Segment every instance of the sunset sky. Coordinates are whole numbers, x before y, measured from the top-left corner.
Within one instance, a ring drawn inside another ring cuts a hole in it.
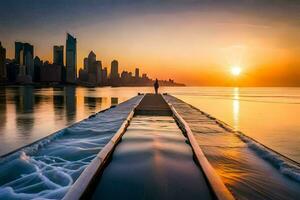
[[[82,67],[83,59],[92,49],[96,54],[97,59],[101,60],[104,66],[109,68],[111,60],[116,59],[120,62],[120,68],[133,71],[138,66],[152,78],[157,77],[163,79],[171,78],[189,85],[226,85],[238,82],[242,85],[289,85],[300,84],[300,2],[295,0],[243,0],[239,1],[229,0],[218,1],[214,0],[90,0],[10,0],[0,2],[0,40],[7,49],[9,58],[13,58],[15,40],[33,43],[35,47],[35,54],[44,60],[52,60],[52,46],[59,44],[65,45],[65,37],[67,31],[73,34],[78,40],[78,68]],[[231,72],[232,68],[237,66],[241,68],[240,76],[233,76]]]

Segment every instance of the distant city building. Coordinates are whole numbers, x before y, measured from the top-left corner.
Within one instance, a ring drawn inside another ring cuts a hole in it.
[[[55,64],[59,65],[64,66],[64,46],[62,45],[60,46],[53,46],[53,64]]]
[[[16,82],[18,83],[27,84],[32,83],[32,77],[28,75],[26,75],[26,66],[24,65],[19,65],[19,68],[18,73],[19,71]]]
[[[43,65],[43,60],[42,62],[38,56],[37,55],[34,59],[34,72],[33,81],[36,82],[40,82],[41,80],[41,69]]]
[[[7,75],[7,80],[9,83],[13,83],[16,82],[17,77],[19,73],[19,65],[14,62],[10,61],[12,62],[8,62],[6,65]]]
[[[101,72],[101,84],[103,85],[107,85],[108,83],[108,74],[106,66],[104,69],[103,67],[103,70]]]
[[[132,73],[125,71],[124,70],[121,74],[121,82],[124,86],[124,84],[129,84],[131,81],[132,77]]]
[[[23,47],[19,52],[19,67],[18,74],[16,82],[21,83],[26,83],[24,84],[31,83],[32,83],[32,76],[28,75],[27,73],[28,69],[27,71],[26,61],[27,61],[27,65],[30,65],[30,68],[32,63],[30,59],[31,58],[31,54],[28,50],[27,52],[27,56],[24,56],[25,52]]]
[[[96,61],[95,66],[96,64],[96,76],[97,82],[96,80],[97,84],[97,85],[101,85],[102,83],[102,77],[101,79],[102,75],[101,76],[102,72],[102,62],[100,61]]]
[[[65,82],[66,78],[66,72],[64,64],[64,46],[62,45],[58,46],[53,46],[53,64],[60,65],[61,67],[61,81],[64,82]]]
[[[69,83],[76,83],[77,75],[77,61],[76,63],[77,55],[77,46],[76,48],[77,43],[76,38],[75,38],[68,33],[67,32],[66,47],[66,81]]]
[[[80,83],[91,86],[101,85],[102,83],[102,65],[101,61],[97,61],[96,58],[96,54],[92,51],[91,51],[86,59],[85,57],[83,62],[84,68],[79,70],[79,79]]]
[[[79,72],[79,80],[84,83],[87,83],[88,81],[88,74],[87,70],[83,69],[80,69]]]
[[[26,75],[26,67],[24,65],[20,65],[19,68],[19,77],[27,76]]]
[[[92,51],[91,51],[88,56],[88,82],[91,84],[96,85],[97,83],[97,73],[96,58],[96,54]]]
[[[118,67],[118,62],[117,60],[113,60],[111,63],[111,71],[110,78],[113,80],[115,80],[119,78]]]
[[[88,58],[84,58],[83,67],[84,65],[84,70],[87,70],[88,66]]]
[[[18,65],[19,64],[21,66],[25,65],[25,58],[22,56],[20,56],[19,61]],[[19,55],[23,55],[24,54],[24,50],[22,48],[19,53],[21,54]]]
[[[31,52],[27,52],[25,56],[25,61],[26,71],[26,75],[28,75],[32,78],[33,78],[34,72],[34,67],[33,54],[32,56]]]
[[[128,74],[128,72],[126,71],[122,71],[121,75],[121,79],[123,79],[127,78]]]
[[[45,62],[43,66],[41,68],[41,82],[45,82],[49,83],[50,82],[58,83],[62,81],[61,78],[61,74],[62,70],[61,69],[63,66],[55,64],[49,64],[49,62]]]
[[[139,77],[139,68],[136,68],[135,71],[135,78],[138,79]]]
[[[15,42],[15,62],[18,64],[20,64],[20,57],[21,59],[20,55],[22,55],[20,53],[23,49],[24,51],[24,44],[21,42]]]
[[[3,46],[2,48],[2,45],[0,41],[0,82],[5,82],[7,80],[7,76],[6,61],[6,50]]]
[[[34,49],[33,45],[29,44],[30,43],[15,42],[15,60],[17,64],[20,64],[20,59],[23,59],[24,63],[26,63],[25,59],[26,55],[28,55],[29,52],[31,56],[30,58],[33,59],[34,53]],[[22,54],[21,52],[22,50]]]
[[[146,76],[148,75],[144,73],[143,75],[142,73],[142,78],[149,78]]]
[[[15,61],[18,65],[19,63],[19,78],[18,76],[19,82],[29,83],[32,82],[33,75],[34,69],[33,59],[34,55],[34,49],[33,45],[29,44],[30,43],[15,42]],[[24,73],[25,71],[25,75]]]
[[[88,73],[96,73],[96,68],[95,64],[96,60],[96,56],[94,52],[92,51],[91,51],[88,56]]]

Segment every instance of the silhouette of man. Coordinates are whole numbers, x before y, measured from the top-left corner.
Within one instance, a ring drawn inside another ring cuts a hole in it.
[[[155,94],[158,94],[158,90],[159,86],[158,79],[156,79],[154,84]]]

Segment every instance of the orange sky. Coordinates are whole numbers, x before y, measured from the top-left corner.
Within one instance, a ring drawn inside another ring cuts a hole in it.
[[[32,30],[26,29],[21,33],[8,37],[7,41],[2,42],[8,49],[8,56],[13,57],[13,43],[14,39],[31,42],[35,46],[36,54],[45,60],[52,60],[52,45],[65,43],[65,32],[69,31],[77,37],[78,43],[78,68],[82,67],[83,59],[92,50],[96,53],[97,59],[102,60],[103,66],[109,67],[111,60],[116,59],[120,62],[120,68],[133,71],[136,66],[140,67],[142,72],[147,72],[150,77],[164,79],[171,78],[189,85],[223,85],[238,84],[242,85],[287,84],[291,85],[300,83],[295,76],[300,74],[300,27],[297,21],[284,15],[280,15],[278,10],[273,11],[256,13],[247,9],[228,9],[211,6],[205,9],[197,8],[166,10],[158,9],[154,11],[130,13],[116,11],[110,14],[110,18],[93,17],[83,21],[79,19],[63,29],[58,25],[53,24]],[[242,67],[242,75],[238,78],[231,77],[230,70],[234,66]],[[287,77],[294,81],[287,81],[282,77]]]

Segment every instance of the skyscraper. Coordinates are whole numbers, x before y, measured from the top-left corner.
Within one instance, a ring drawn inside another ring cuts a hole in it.
[[[50,62],[45,62],[41,68],[40,76],[40,80],[43,82],[53,82],[57,83],[61,82],[61,75],[62,69],[61,71],[62,66],[61,65],[53,64],[48,63]]]
[[[25,58],[27,54],[28,56],[29,52],[31,56],[27,58],[29,58],[33,60],[34,54],[34,49],[33,45],[29,44],[30,43],[15,42],[15,60],[17,64],[20,64],[20,59],[22,58],[25,64],[26,63],[26,59]],[[23,50],[23,53],[21,53],[21,50]]]
[[[88,58],[84,58],[83,67],[84,65],[84,70],[87,70],[88,66]]]
[[[96,73],[96,66],[95,64],[96,60],[96,56],[94,52],[92,51],[91,51],[88,56],[88,73],[94,73],[92,74]]]
[[[21,59],[20,55],[20,51],[23,50],[23,43],[19,42],[15,42],[15,62],[18,64],[20,64],[20,57]],[[23,60],[23,57],[22,58]]]
[[[97,76],[96,80],[97,78],[97,83],[98,85],[102,84],[102,62],[100,61],[96,61],[95,65],[96,63],[96,78]]]
[[[66,67],[67,77],[66,81],[69,83],[75,83],[77,78],[77,61],[76,63],[77,55],[76,45],[77,43],[76,38],[75,38],[68,33],[67,32],[66,47]]]
[[[112,81],[113,79],[113,81],[119,78],[118,67],[118,62],[117,60],[113,60],[111,63],[111,72],[110,77]]]
[[[97,72],[96,65],[96,56],[94,52],[92,51],[91,51],[88,56],[88,65],[87,69],[88,73],[88,82],[91,84],[96,85],[97,81],[97,77],[96,70]]]
[[[88,73],[88,82],[91,84],[96,85],[100,85],[101,83],[101,78],[102,66],[101,61],[97,61],[96,59],[96,55],[92,50],[89,54],[87,59],[84,59],[84,65],[87,65],[87,70],[86,70]]]
[[[139,68],[136,68],[135,71],[135,78],[138,79],[139,77]]]
[[[33,45],[29,44],[30,43],[15,42],[15,59],[16,63],[20,65],[20,68],[19,75],[23,76],[27,75],[26,80],[30,82],[31,82],[32,79],[34,74],[34,66],[33,61],[34,53],[34,49]]]
[[[0,41],[0,82],[3,82],[7,80],[6,64],[5,61],[6,63],[6,50],[3,46],[2,48],[2,45]]]
[[[106,67],[102,69],[104,70],[101,71],[101,84],[103,85],[107,85],[107,78],[108,80],[107,73],[107,68]]]
[[[42,62],[38,56],[37,55],[34,59],[34,77],[33,81],[37,82],[41,81],[40,76],[41,78],[40,74],[41,76],[41,69],[43,65],[43,60]]]
[[[64,47],[63,45],[59,46],[55,46],[57,45],[53,46],[53,64],[56,64],[62,66],[64,65]]]
[[[19,53],[21,55],[19,59],[20,59],[19,62],[19,71],[18,78],[18,82],[22,82],[27,78],[23,78],[26,76],[26,66],[24,65],[25,63],[24,64],[24,59],[22,55],[24,54],[24,50],[22,48]]]
[[[34,72],[34,65],[33,56],[29,50],[25,55],[25,61],[26,71],[26,75],[29,75],[33,80]]]
[[[29,51],[28,50],[26,55],[25,52],[24,48],[21,48],[19,52],[19,66],[18,75],[16,81],[19,83],[31,83],[32,81],[32,76],[27,73],[31,73],[31,64],[32,66],[31,57],[31,52]],[[26,65],[26,63],[29,66],[28,68]]]

